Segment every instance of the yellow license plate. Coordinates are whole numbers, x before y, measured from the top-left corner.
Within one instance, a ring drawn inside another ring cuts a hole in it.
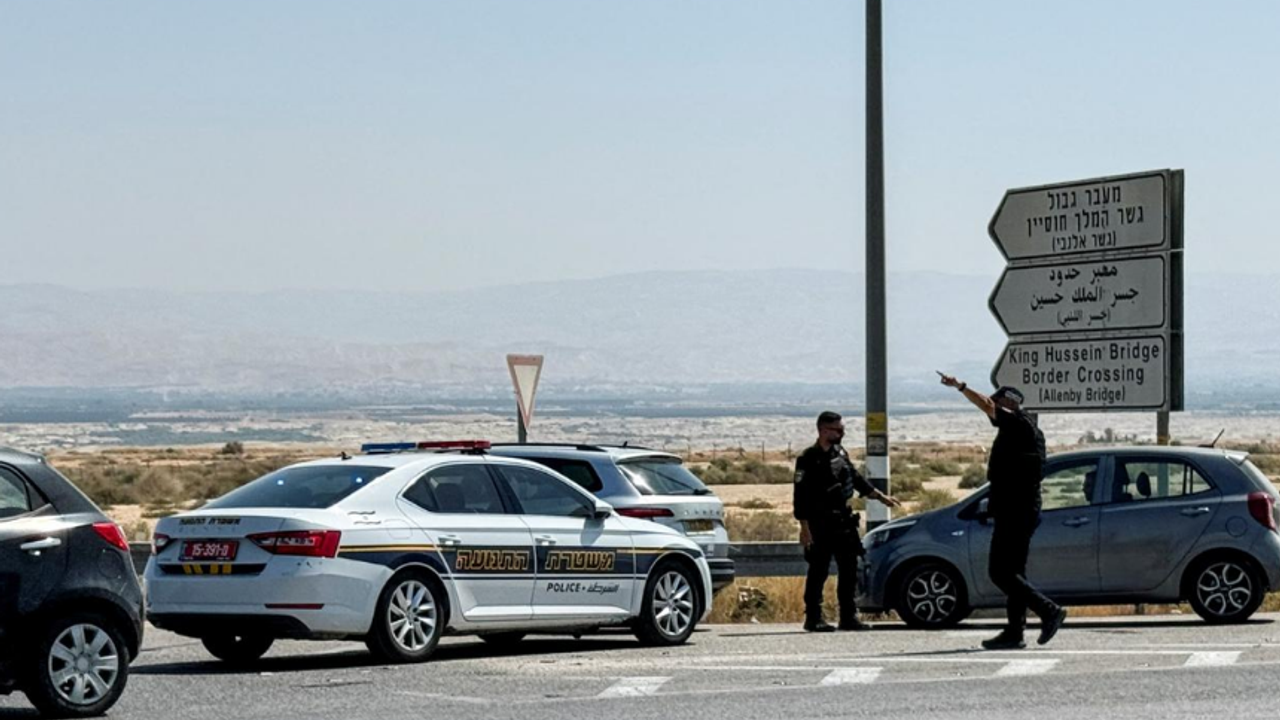
[[[685,520],[686,531],[692,533],[714,532],[714,522],[711,520],[700,519],[698,520]]]

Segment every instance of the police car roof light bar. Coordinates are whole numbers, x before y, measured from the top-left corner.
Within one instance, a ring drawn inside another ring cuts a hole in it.
[[[490,441],[486,440],[456,440],[452,441],[430,441],[418,442],[416,445],[417,449],[458,449],[485,450],[491,447]]]

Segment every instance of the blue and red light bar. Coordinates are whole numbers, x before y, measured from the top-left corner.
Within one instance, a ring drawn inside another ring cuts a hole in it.
[[[366,443],[361,446],[361,454],[384,454],[422,450],[488,450],[491,446],[491,442],[487,440],[453,440],[451,441],[432,441],[389,443]]]

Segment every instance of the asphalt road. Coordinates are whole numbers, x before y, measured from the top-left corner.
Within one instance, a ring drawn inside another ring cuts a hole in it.
[[[776,719],[866,717],[878,720],[1048,718],[1275,718],[1280,715],[1280,615],[1261,615],[1245,626],[1211,627],[1185,616],[1068,621],[1066,629],[1047,647],[1009,652],[983,652],[978,642],[996,631],[995,623],[970,623],[955,631],[927,633],[885,623],[870,632],[810,636],[792,625],[713,626],[700,630],[686,646],[665,649],[641,648],[630,635],[604,634],[581,638],[532,637],[504,651],[470,638],[446,638],[431,663],[393,667],[374,662],[361,644],[280,642],[253,671],[230,671],[208,656],[198,642],[151,628],[122,700],[108,715],[118,719],[236,720],[242,718],[318,718],[388,720],[395,718],[502,719],[533,720],[579,716],[600,720],[620,718]],[[0,719],[36,717],[22,695],[0,698]]]

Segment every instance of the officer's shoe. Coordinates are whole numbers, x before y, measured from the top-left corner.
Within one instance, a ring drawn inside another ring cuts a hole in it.
[[[1041,631],[1037,641],[1038,645],[1045,645],[1053,638],[1064,623],[1067,616],[1067,612],[1065,608],[1060,607],[1051,613],[1049,617],[1042,619],[1041,626]]]
[[[841,619],[838,628],[841,631],[868,631],[872,629],[870,625],[862,621],[856,616],[854,617]]]
[[[822,633],[827,633],[836,631],[836,627],[827,623],[822,617],[816,618],[807,618],[802,628],[807,632]]]
[[[983,648],[987,650],[1009,650],[1024,649],[1026,645],[1021,633],[1015,633],[1005,630],[995,637],[981,642]]]

